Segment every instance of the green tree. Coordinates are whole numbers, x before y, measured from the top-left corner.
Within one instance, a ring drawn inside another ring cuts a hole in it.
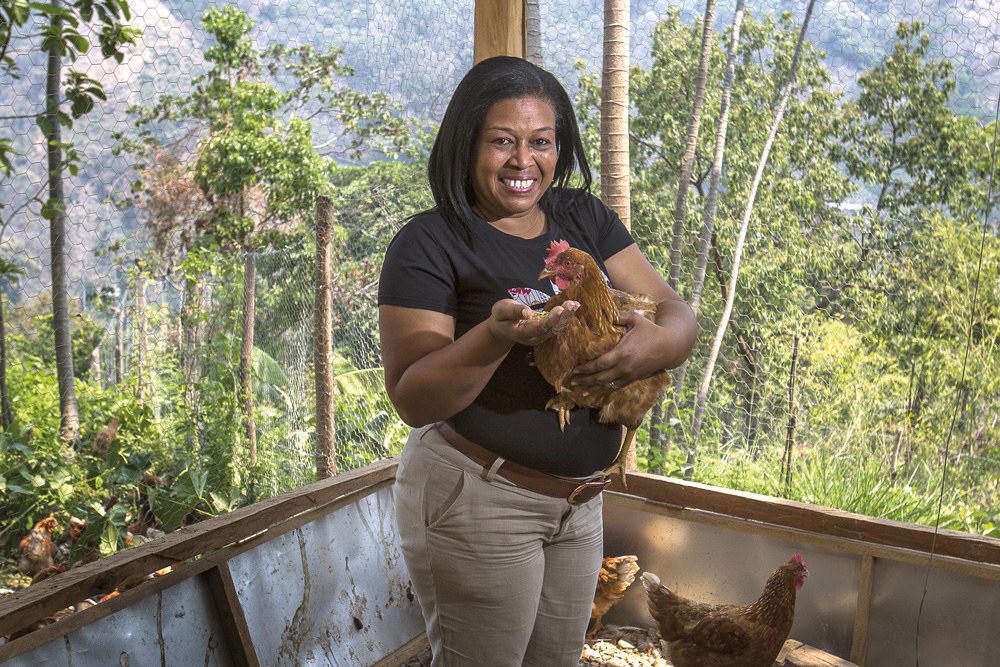
[[[63,180],[64,173],[76,174],[80,159],[73,146],[62,140],[62,128],[72,128],[74,120],[92,111],[97,101],[106,98],[101,84],[78,71],[69,69],[63,78],[63,66],[89,53],[94,46],[87,35],[95,35],[102,57],[122,61],[125,48],[134,42],[137,33],[124,24],[131,18],[126,0],[77,0],[67,3],[57,0],[27,3],[20,0],[3,0],[0,4],[0,65],[5,80],[19,77],[17,62],[10,56],[9,48],[17,41],[23,41],[47,56],[45,66],[46,82],[43,108],[31,110],[28,115],[36,119],[45,143],[48,161],[47,187],[48,195],[42,202],[41,213],[50,223],[53,323],[63,438],[74,442],[80,434],[74,381],[66,261],[66,197]],[[10,175],[11,138],[0,136],[0,173]],[[41,35],[31,34],[28,29],[41,26]]]
[[[863,296],[864,311],[857,315],[872,323],[865,329],[871,346],[886,347],[913,381],[901,409],[892,417],[903,433],[919,432],[923,426],[949,423],[945,386],[958,382],[962,361],[956,357],[970,335],[966,325],[983,317],[989,320],[996,304],[991,290],[982,291],[984,312],[975,314],[958,310],[969,304],[972,286],[965,267],[955,266],[956,257],[972,262],[988,206],[991,130],[980,126],[973,118],[958,115],[950,108],[955,87],[951,62],[930,57],[931,41],[920,22],[900,22],[894,47],[874,68],[859,77],[859,97],[845,106],[845,142],[837,153],[847,172],[869,190],[875,203],[855,218],[858,247],[852,262],[845,263],[842,276],[814,307],[834,310],[848,288]],[[952,285],[964,274],[963,287],[956,291]],[[981,386],[980,375],[972,375],[971,384]],[[979,340],[989,351],[991,343],[979,335]],[[972,390],[969,384],[958,391]],[[885,296],[891,295],[891,308]]]
[[[123,148],[147,159],[162,159],[164,149],[188,145],[194,158],[190,164],[176,163],[200,191],[204,201],[189,209],[199,233],[183,236],[189,245],[213,246],[242,255],[244,264],[241,336],[238,382],[244,421],[243,427],[252,465],[256,460],[256,434],[251,376],[255,354],[256,251],[269,244],[282,245],[281,236],[300,233],[311,218],[315,200],[327,181],[330,165],[320,152],[355,160],[374,151],[396,153],[408,149],[410,130],[386,95],[359,93],[343,83],[354,71],[341,61],[342,51],[335,48],[321,54],[309,45],[292,50],[278,44],[261,53],[248,37],[254,22],[233,5],[206,10],[202,23],[215,42],[206,51],[207,72],[192,80],[192,92],[185,96],[162,96],[153,108],[137,109],[140,137],[126,141]],[[333,119],[322,142],[314,140],[312,124],[319,119]],[[191,225],[190,218],[164,223],[165,217],[159,219],[161,239],[172,225]],[[144,182],[136,190],[145,191]]]
[[[777,373],[790,355],[790,344],[803,310],[815,302],[814,291],[838,267],[837,260],[851,242],[847,216],[830,203],[843,201],[853,189],[830,155],[839,138],[837,120],[838,96],[829,92],[829,78],[818,51],[804,41],[781,132],[776,135],[754,208],[754,217],[768,222],[750,227],[746,241],[749,259],[743,267],[723,353],[727,372],[716,379],[715,400],[725,411],[745,413],[744,441],[751,449],[758,440],[757,410],[748,408],[757,398],[761,378]],[[708,260],[708,273],[699,314],[703,326],[714,328],[722,314],[722,296],[730,279],[730,265],[745,204],[780,95],[780,86],[788,80],[799,32],[790,15],[756,21],[749,17],[742,23],[731,89],[725,85],[727,64],[725,37],[715,35],[709,57],[704,109],[692,166],[683,238],[696,240],[704,230],[723,95],[730,95],[725,161],[717,188],[717,211],[705,251],[692,242],[683,245],[681,278],[691,279],[699,253]],[[673,219],[680,168],[696,97],[702,25],[684,26],[678,11],[670,9],[654,31],[651,68],[633,68],[631,88],[634,111],[631,126],[633,232],[653,262],[663,270],[668,267],[672,228],[663,222]],[[584,74],[577,106],[589,144],[596,138],[596,118],[591,114],[597,89],[592,78]],[[689,361],[691,374],[708,355],[704,340]],[[727,425],[710,423],[714,442],[725,442]],[[691,395],[678,395],[681,412],[691,409]],[[689,299],[693,287],[682,280],[678,290]],[[670,430],[683,428],[679,420],[665,426]]]

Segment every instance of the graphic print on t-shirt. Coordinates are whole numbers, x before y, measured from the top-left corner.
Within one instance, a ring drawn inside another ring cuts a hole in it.
[[[533,309],[538,309],[552,296],[537,289],[526,287],[515,287],[508,290],[510,298]]]

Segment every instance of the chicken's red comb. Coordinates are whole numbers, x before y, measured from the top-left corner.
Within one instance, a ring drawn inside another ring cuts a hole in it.
[[[548,256],[544,263],[548,268],[554,263],[559,255],[566,250],[570,249],[570,246],[568,242],[564,240],[557,241],[552,241],[548,250]]]
[[[801,555],[796,553],[797,554],[793,554],[789,562],[796,563],[804,565],[803,559],[802,559]]]

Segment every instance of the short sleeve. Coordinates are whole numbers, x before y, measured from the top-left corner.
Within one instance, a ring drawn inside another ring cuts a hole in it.
[[[590,197],[590,205],[596,208],[594,215],[599,225],[597,232],[598,243],[602,256],[606,259],[616,254],[627,247],[634,244],[635,242],[629,231],[616,213],[596,197]]]
[[[378,304],[414,308],[439,312],[455,317],[457,313],[457,278],[455,269],[446,251],[438,239],[447,234],[447,230],[437,229],[432,216],[423,215],[412,219],[398,232],[387,248],[380,276],[378,295]]]

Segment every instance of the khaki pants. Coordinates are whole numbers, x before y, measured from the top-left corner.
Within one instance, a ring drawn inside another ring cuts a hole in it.
[[[403,451],[394,487],[397,520],[405,562],[424,617],[436,667],[492,666],[577,667],[581,655],[603,552],[602,497],[580,505],[528,491],[494,475],[450,446],[433,426],[413,430]]]

